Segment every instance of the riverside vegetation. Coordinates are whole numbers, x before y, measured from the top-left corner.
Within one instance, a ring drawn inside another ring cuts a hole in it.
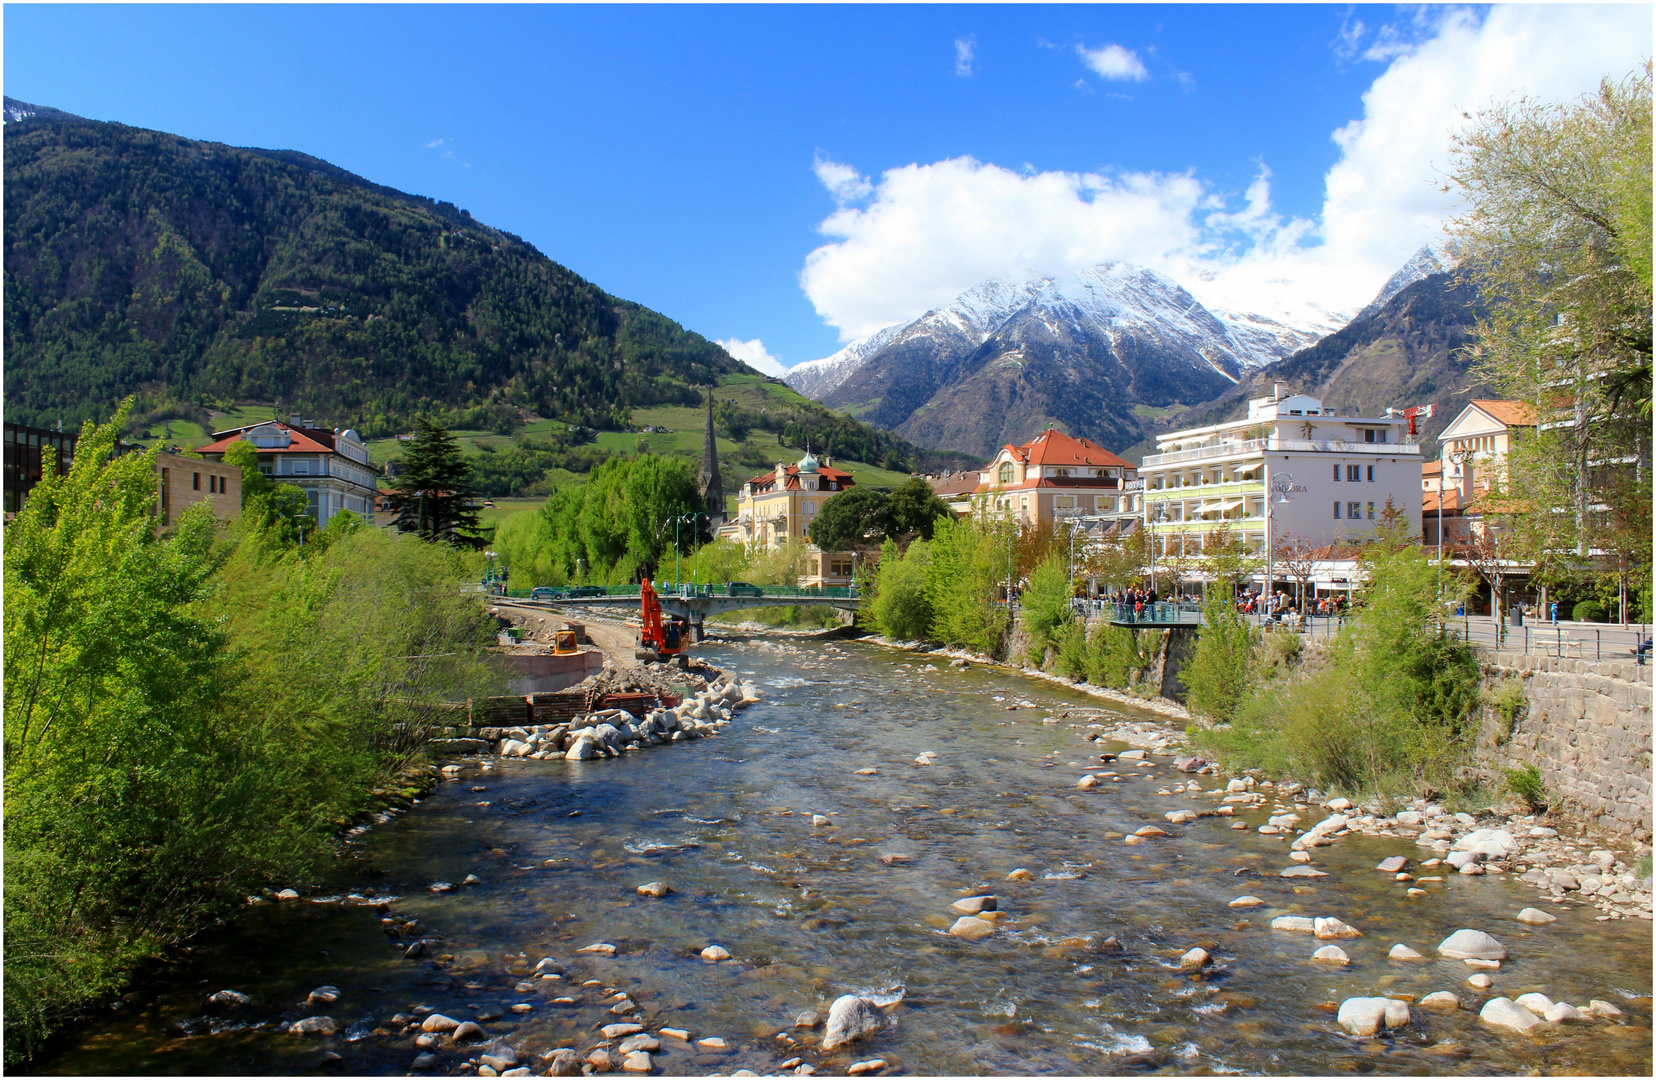
[[[500,678],[483,657],[494,628],[483,607],[458,587],[477,578],[477,556],[368,528],[346,513],[320,531],[303,513],[303,495],[258,476],[256,464],[244,463],[246,512],[228,531],[216,525],[206,504],[189,507],[166,532],[156,530],[154,453],[114,455],[130,401],[102,426],[85,425],[71,472],[45,476],[4,536],[5,873],[5,1060],[23,1062],[62,1020],[108,1001],[135,971],[224,914],[268,881],[306,874],[329,854],[334,836],[419,755],[443,701],[495,692]]]

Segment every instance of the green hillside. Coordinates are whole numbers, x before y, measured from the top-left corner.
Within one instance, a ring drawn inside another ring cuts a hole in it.
[[[383,461],[418,413],[430,414],[465,434],[493,493],[536,493],[563,475],[584,473],[603,454],[639,452],[637,428],[665,426],[673,433],[644,435],[651,450],[700,455],[703,393],[719,386],[731,485],[743,470],[805,445],[897,470],[950,461],[820,407],[656,312],[607,294],[513,235],[486,226],[458,207],[389,189],[297,152],[243,149],[114,124],[43,114],[5,125],[4,370],[7,420],[50,426],[106,417],[124,395],[138,394],[132,435],[168,443],[199,444],[209,431],[290,411],[363,432]]]

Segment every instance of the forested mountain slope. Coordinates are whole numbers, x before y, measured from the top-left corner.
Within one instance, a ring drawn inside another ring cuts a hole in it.
[[[5,412],[8,420],[49,424],[107,415],[120,397],[142,389],[149,408],[263,399],[355,424],[373,435],[399,428],[418,410],[478,421],[522,410],[598,428],[619,426],[636,407],[697,404],[701,387],[747,369],[718,346],[654,311],[607,294],[513,235],[484,226],[462,209],[377,185],[302,153],[234,148],[116,124],[82,120],[51,110],[5,124]]]

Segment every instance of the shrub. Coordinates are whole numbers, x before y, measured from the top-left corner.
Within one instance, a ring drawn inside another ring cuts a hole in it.
[[[1499,721],[1496,737],[1496,744],[1504,744],[1511,736],[1514,726],[1527,705],[1523,682],[1519,679],[1507,678],[1496,684],[1485,694],[1485,700]]]
[[[1254,680],[1252,661],[1257,633],[1236,611],[1230,597],[1219,589],[1204,607],[1204,624],[1199,632],[1193,656],[1178,673],[1186,688],[1189,707],[1196,712],[1220,723],[1228,723],[1248,693]]]
[[[1549,800],[1538,769],[1535,765],[1525,765],[1517,768],[1503,770],[1504,779],[1502,785],[1504,790],[1524,800],[1533,811],[1545,810]]]
[[[1089,670],[1090,653],[1084,621],[1072,617],[1068,622],[1058,628],[1052,638],[1055,671],[1069,678],[1085,678]]]
[[[1088,638],[1087,678],[1094,684],[1121,690],[1127,689],[1132,682],[1133,673],[1143,671],[1148,662],[1140,647],[1135,631],[1122,627],[1113,626],[1106,621],[1101,621]]]
[[[1598,600],[1586,600],[1575,604],[1571,616],[1574,621],[1589,622],[1604,622],[1607,618],[1606,608]]]
[[[928,576],[931,564],[930,546],[924,541],[916,541],[905,553],[899,554],[895,543],[889,539],[884,542],[878,565],[875,594],[869,605],[869,615],[878,631],[892,640],[919,640],[926,636],[934,620],[928,589]]]
[[[1042,665],[1049,644],[1057,633],[1074,621],[1070,605],[1071,590],[1063,558],[1049,557],[1039,564],[1031,575],[1022,599],[1022,620],[1030,642],[1028,650],[1031,663],[1037,667]]]

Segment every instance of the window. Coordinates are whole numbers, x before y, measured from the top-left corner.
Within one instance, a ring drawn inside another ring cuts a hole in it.
[[[1361,519],[1361,504],[1354,501],[1348,503],[1347,508],[1349,519]]]
[[[1340,465],[1336,464],[1333,467],[1333,480],[1338,483],[1341,479],[1341,469]]]
[[[1053,501],[1054,509],[1075,509],[1077,506],[1077,497],[1073,495],[1062,495],[1055,496]]]
[[[1338,500],[1333,503],[1333,517],[1337,520],[1341,518],[1341,504]]]
[[[1372,521],[1375,517],[1375,503],[1370,500],[1367,504],[1367,518]]]
[[[1067,478],[1072,474],[1069,468],[1055,468],[1052,473],[1053,477]]]
[[[296,475],[308,475],[310,470],[310,463],[307,461],[300,461],[296,460],[292,462],[292,473]]]
[[[1372,483],[1374,480],[1374,467],[1372,464],[1367,467],[1367,481]]]
[[[1346,480],[1350,482],[1357,482],[1361,480],[1361,468],[1357,465],[1348,465],[1346,468]]]
[[[192,474],[192,484],[193,490],[200,490],[200,472],[196,472]]]
[[[1004,485],[1012,483],[1013,479],[1013,465],[1009,462],[1003,462],[999,468],[998,477],[999,484]]]

